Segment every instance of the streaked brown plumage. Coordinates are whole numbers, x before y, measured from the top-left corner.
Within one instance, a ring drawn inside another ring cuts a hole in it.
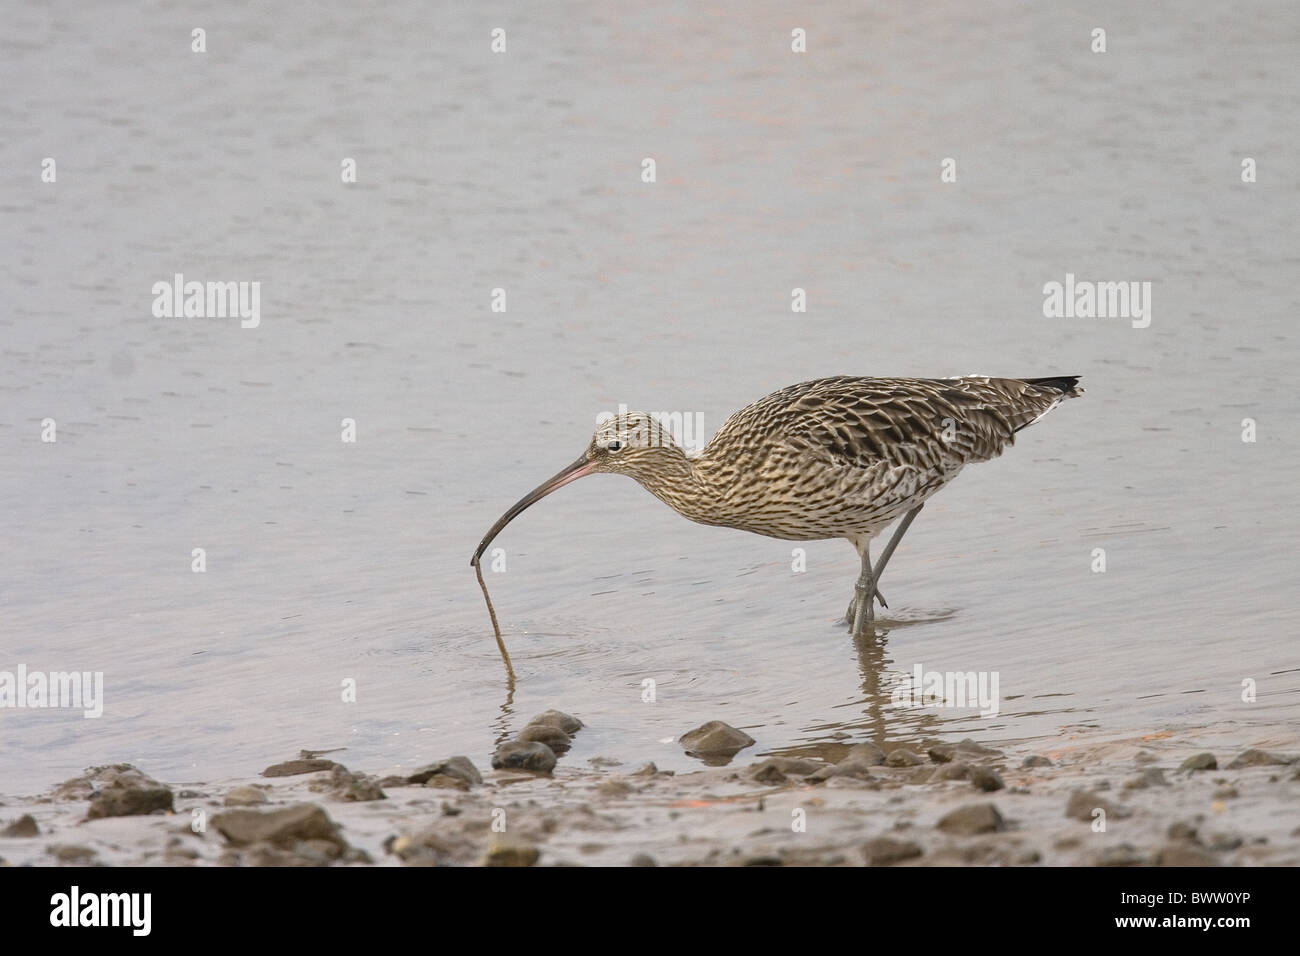
[[[658,421],[644,413],[627,413],[599,424],[583,457],[514,505],[484,537],[471,563],[476,563],[498,532],[522,510],[559,487],[587,474],[601,472],[627,474],[683,516],[700,523],[732,527],[790,541],[845,537],[858,549],[863,565],[856,596],[847,615],[857,635],[872,617],[872,603],[861,596],[875,592],[879,575],[910,521],[928,498],[954,478],[966,464],[992,459],[1013,443],[1015,433],[1042,417],[1066,398],[1082,394],[1077,376],[1017,380],[973,376],[945,379],[883,378],[839,376],[806,382],[777,391],[731,415],[701,453],[687,456]],[[900,516],[904,520],[874,570],[868,557],[871,539]]]

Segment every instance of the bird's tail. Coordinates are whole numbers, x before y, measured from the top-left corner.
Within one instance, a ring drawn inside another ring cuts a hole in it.
[[[1057,376],[1052,377],[1025,379],[1020,380],[1027,384],[1039,387],[1054,389],[1062,393],[1063,397],[1077,397],[1083,395],[1085,390],[1077,385],[1082,376]]]

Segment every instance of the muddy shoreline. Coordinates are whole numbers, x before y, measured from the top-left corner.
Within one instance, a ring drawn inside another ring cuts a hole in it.
[[[414,770],[347,767],[347,751],[307,751],[246,778],[199,782],[156,781],[125,763],[94,768],[41,794],[0,793],[0,859],[6,865],[602,865],[853,865],[1216,866],[1300,864],[1300,765],[1284,727],[1228,749],[1215,728],[1164,730],[1122,739],[1072,735],[1046,747],[1042,740],[986,744],[939,740],[881,747],[849,739],[823,759],[738,754],[726,764],[677,774],[645,762],[598,756],[578,765],[566,758],[559,712],[551,711],[531,721],[514,748],[499,747],[494,770],[451,755]],[[515,767],[553,749],[561,751],[549,771]],[[714,727],[704,746],[733,746]]]

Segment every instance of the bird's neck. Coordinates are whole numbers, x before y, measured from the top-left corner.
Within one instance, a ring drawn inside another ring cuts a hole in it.
[[[703,459],[681,456],[659,466],[651,473],[636,476],[639,483],[648,491],[687,519],[706,524],[720,524],[722,499],[719,490],[709,478],[710,473]]]

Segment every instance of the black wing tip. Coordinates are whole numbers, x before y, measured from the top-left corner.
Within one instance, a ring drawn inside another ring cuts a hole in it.
[[[1026,379],[1021,380],[1026,383],[1037,387],[1052,388],[1069,397],[1074,397],[1084,394],[1084,389],[1077,386],[1082,376],[1075,375],[1073,376],[1060,376]]]

